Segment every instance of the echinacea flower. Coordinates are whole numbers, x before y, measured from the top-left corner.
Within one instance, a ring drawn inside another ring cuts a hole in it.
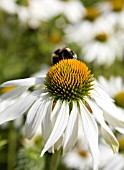
[[[83,19],[81,19],[78,23],[71,25],[67,26],[67,28],[65,30],[67,41],[71,42],[75,42],[78,43],[83,46],[84,45],[88,42],[92,40],[94,36],[94,34],[101,32],[108,32],[111,28],[112,26],[113,25],[108,22],[106,22],[106,18],[102,16],[97,8],[92,8],[90,7],[89,9],[88,7],[84,13]]]
[[[124,27],[124,5],[123,0],[108,0],[110,1],[103,2],[101,3],[100,1],[99,5],[99,9],[103,14],[106,19],[109,23],[113,24],[113,27],[116,27],[116,29],[122,29],[123,31]]]
[[[85,139],[90,151],[93,158],[93,169],[96,170],[98,169],[99,160],[98,137],[98,129],[96,121],[98,121],[101,126],[103,136],[106,141],[112,148],[114,152],[118,152],[118,142],[114,135],[106,123],[102,110],[105,110],[110,117],[114,117],[114,119],[118,119],[118,126],[124,127],[124,116],[120,113],[116,114],[117,110],[114,104],[112,99],[102,89],[97,83],[88,69],[88,68],[83,62],[73,59],[66,59],[60,61],[56,64],[51,67],[45,77],[30,78],[10,81],[3,83],[0,87],[12,86],[16,86],[16,87],[2,96],[1,95],[1,100],[10,100],[14,98],[18,98],[18,101],[4,110],[5,111],[0,112],[0,124],[8,121],[13,120],[25,113],[27,113],[27,117],[25,125],[26,133],[27,138],[31,139],[36,132],[39,126],[41,126],[43,139],[45,144],[41,154],[42,157],[46,151],[54,153],[55,150],[62,148],[64,153],[68,152],[75,144],[77,139],[78,133],[78,123],[80,118],[82,122],[83,130]],[[29,90],[32,92],[25,97],[19,99],[19,96]]]
[[[89,62],[93,62],[98,65],[100,65],[111,66],[114,62],[117,59],[121,61],[123,58],[123,46],[120,44],[122,43],[115,32],[111,29],[111,31],[107,33],[106,32],[96,33],[96,35],[94,35],[94,38],[86,44],[84,46],[83,51],[85,58],[85,60]]]

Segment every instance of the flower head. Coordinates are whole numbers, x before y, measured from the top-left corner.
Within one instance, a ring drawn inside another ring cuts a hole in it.
[[[47,90],[48,91],[49,91],[51,97],[55,100],[75,101],[77,101],[81,99],[83,100],[84,97],[89,95],[89,92],[92,88],[92,84],[90,83],[94,80],[91,79],[93,76],[88,69],[88,67],[83,63],[77,60],[69,59],[71,60],[63,60],[61,61],[50,69],[47,74],[46,76],[45,83]]]
[[[111,32],[108,33],[104,32],[100,32],[95,34],[93,39],[86,44],[85,43],[83,51],[85,58],[85,60],[89,62],[93,62],[98,65],[102,65],[109,66],[113,64],[116,59],[120,60],[121,61],[123,57],[123,47],[122,47],[120,39],[118,38],[118,34],[116,34],[111,28]]]
[[[62,148],[64,153],[70,151],[75,144],[77,140],[78,132],[78,125],[80,118],[82,123],[84,136],[93,158],[93,169],[96,170],[98,169],[99,160],[98,137],[98,129],[96,121],[100,123],[102,130],[103,137],[106,141],[112,148],[114,152],[118,152],[118,142],[114,135],[104,120],[110,119],[110,117],[114,117],[114,119],[119,119],[114,114],[117,110],[112,100],[101,88],[95,80],[90,72],[88,68],[83,62],[73,59],[66,59],[60,61],[56,64],[52,66],[46,75],[46,77],[41,77],[24,79],[9,81],[2,84],[1,86],[17,86],[15,88],[1,96],[1,100],[10,100],[14,98],[18,98],[17,102],[16,102],[1,112],[0,113],[0,124],[1,124],[7,121],[13,120],[25,113],[27,113],[27,117],[25,125],[26,132],[26,136],[30,139],[36,132],[39,126],[41,125],[43,139],[45,144],[41,154],[42,157],[46,151],[54,153],[55,150]],[[121,116],[116,126],[120,127],[124,126],[124,117]],[[18,97],[30,89],[31,92],[24,97],[20,98]],[[103,114],[103,110],[106,111],[106,118]]]

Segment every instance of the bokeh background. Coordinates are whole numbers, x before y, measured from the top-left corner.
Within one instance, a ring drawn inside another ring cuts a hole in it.
[[[69,47],[77,54],[78,59],[86,63],[98,80],[101,75],[108,80],[112,77],[120,77],[122,82],[121,86],[124,86],[123,82],[124,78],[124,0],[0,0],[0,84],[8,80],[31,77],[32,76],[39,76],[45,74],[50,66],[52,65],[51,60],[52,53],[58,48]],[[18,120],[4,124],[5,125],[0,126],[0,170],[40,170],[44,168],[44,158],[39,158],[39,155],[43,146],[42,137],[41,135],[37,135],[33,140],[29,141],[24,138],[24,130],[23,128],[25,117],[23,117]],[[79,169],[79,165],[76,167],[66,164],[62,159],[58,168],[61,170],[83,169],[83,164]],[[120,103],[116,101],[117,105],[124,109],[124,87],[123,90],[123,94]],[[78,152],[83,162],[85,162],[88,152]],[[0,93],[1,95],[10,89],[0,89]],[[5,102],[5,106],[1,105],[0,111],[6,106]],[[112,83],[116,85],[116,81]]]

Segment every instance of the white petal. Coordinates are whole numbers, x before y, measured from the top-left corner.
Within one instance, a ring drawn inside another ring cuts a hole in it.
[[[15,103],[13,104],[9,107],[0,113],[0,124],[1,124],[8,121],[13,120],[25,113],[27,110],[32,104],[36,99],[36,96],[28,95],[30,96],[26,96],[26,97],[21,99]]]
[[[62,105],[61,109],[59,113],[56,121],[50,136],[48,140],[45,145],[44,149],[42,150],[41,157],[42,157],[47,150],[55,144],[62,135],[67,125],[68,120],[69,116],[69,107],[67,102],[66,104],[65,100]]]
[[[124,129],[122,128],[115,128],[117,131],[123,134],[124,134]]]
[[[93,117],[89,111],[87,109],[82,102],[79,102],[81,115],[82,119],[82,123],[84,132],[84,135],[86,139],[87,143],[93,158],[93,170],[98,170],[99,158],[98,142],[98,128],[96,123]]]
[[[99,97],[103,99],[111,101],[111,102],[114,101],[104,90],[99,86],[101,85],[95,82],[96,84],[95,83],[93,92],[98,98],[99,100]]]
[[[124,122],[124,114],[116,107],[114,103],[106,99],[103,99],[94,95],[91,97],[93,97],[98,105],[107,113],[112,117],[122,122]]]
[[[115,156],[109,159],[107,163],[106,161],[106,164],[104,168],[104,170],[123,170],[124,166],[124,157],[121,155],[115,155]]]
[[[64,153],[67,152],[69,152],[71,148],[75,145],[77,139],[78,131],[78,112],[77,103],[75,103],[77,102],[73,103],[73,107],[69,117],[69,119],[65,132],[64,139],[64,143],[63,147]]]
[[[56,120],[61,108],[62,102],[58,100],[56,103],[54,108],[51,114],[52,127],[54,127],[54,125],[56,121]],[[61,136],[59,140],[58,138],[58,140],[54,145],[53,147],[52,145],[52,153],[54,153],[54,150],[59,150],[62,145],[63,140],[63,136]]]
[[[26,90],[27,92],[28,87],[18,87],[16,88],[15,88],[4,94],[0,96],[0,100],[10,100],[11,98],[11,100],[18,97],[24,93]]]
[[[41,123],[43,116],[43,111],[45,104],[44,106],[44,101],[41,101],[39,98],[33,105],[30,109],[27,115],[25,126],[25,131],[26,137],[30,139],[34,135],[38,128]]]
[[[91,100],[87,99],[87,101],[89,104],[93,112],[93,114],[102,127],[102,131],[104,138],[108,144],[112,147],[113,151],[113,152],[117,153],[118,151],[119,145],[117,140],[113,133],[107,125],[104,120],[103,113],[99,107],[93,102]]]
[[[103,135],[106,142],[110,145],[111,145],[112,148],[114,153],[118,153],[119,145],[119,144],[116,138],[112,132],[109,128],[107,130],[107,125],[105,130],[105,124],[104,127],[101,127],[102,135]]]
[[[119,128],[123,128],[124,130],[124,123],[123,116],[123,112],[122,114],[122,118],[121,115],[119,112],[119,110],[115,113],[117,114],[115,118],[114,112],[113,110],[113,115],[111,115],[108,113],[104,112],[104,116],[108,123],[112,126],[118,129]],[[117,116],[118,116],[118,117],[117,118]],[[120,116],[120,117],[119,118],[119,116]],[[120,119],[121,118],[123,119]]]
[[[106,99],[104,99],[100,98],[95,95],[91,96],[94,98],[96,102],[104,111],[104,116],[106,120],[110,125],[114,127],[118,130],[118,128],[124,128],[124,115],[120,109],[116,107],[114,103]]]
[[[43,77],[39,78],[41,77],[34,78],[36,77],[32,78],[21,79],[8,81],[2,84],[1,83],[1,87],[12,86],[31,86],[39,84],[43,84],[44,82],[44,78]]]
[[[43,139],[45,143],[48,139],[51,133],[52,129],[51,115],[52,109],[52,105],[51,101],[47,101],[49,102],[46,102],[43,112],[44,112],[43,115],[44,115],[42,123],[41,122],[42,133]]]
[[[56,103],[54,108],[51,114],[52,125],[53,124],[54,125],[60,110],[62,104],[61,101],[58,100]]]

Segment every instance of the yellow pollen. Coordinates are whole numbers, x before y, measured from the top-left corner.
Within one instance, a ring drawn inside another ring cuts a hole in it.
[[[77,60],[71,59],[62,60],[58,63],[51,67],[47,74],[45,83],[48,90],[54,97],[66,99],[68,100],[69,98],[76,99],[89,93],[88,92],[90,89],[91,91],[91,84],[92,80],[91,79],[93,76],[88,69],[88,67],[82,62]]]
[[[14,86],[7,86],[9,87],[5,87],[1,89],[1,93],[3,94],[13,89],[14,88],[16,87]]]
[[[85,19],[92,21],[93,21],[101,14],[99,12],[96,8],[90,7],[89,8],[88,7],[85,15]]]

